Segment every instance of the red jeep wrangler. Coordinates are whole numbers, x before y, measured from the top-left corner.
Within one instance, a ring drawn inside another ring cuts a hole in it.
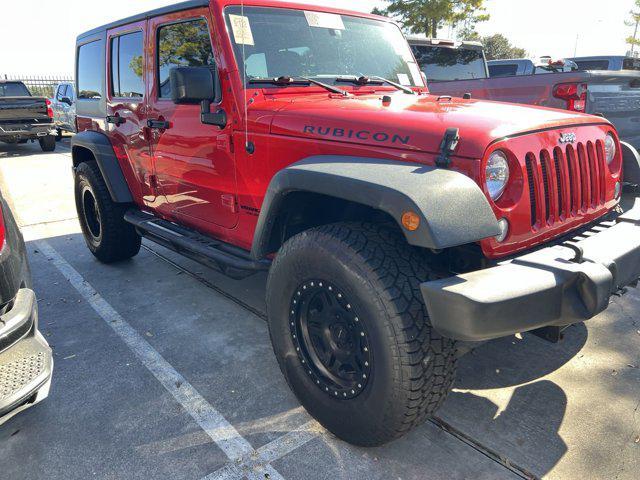
[[[622,209],[622,169],[624,152],[635,170],[639,163],[632,149],[622,146],[612,125],[603,118],[562,111],[429,95],[413,55],[398,26],[386,18],[268,0],[194,0],[119,21],[79,35],[77,47],[78,134],[72,142],[77,207],[87,245],[100,262],[110,263],[136,256],[143,236],[237,278],[268,269],[267,303],[271,340],[284,377],[307,410],[338,437],[359,445],[377,446],[400,436],[422,422],[441,405],[454,381],[457,341],[483,341],[526,331],[557,335],[566,325],[587,320],[606,309],[611,296],[640,277],[640,206]]]

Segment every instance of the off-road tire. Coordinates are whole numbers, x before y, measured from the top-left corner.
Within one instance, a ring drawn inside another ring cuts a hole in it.
[[[271,268],[267,288],[267,305],[270,336],[279,365],[289,385],[307,411],[332,433],[350,443],[361,446],[379,446],[398,438],[424,422],[441,406],[453,384],[457,359],[455,342],[441,336],[431,328],[419,286],[421,282],[435,278],[428,268],[424,252],[408,245],[401,232],[390,226],[362,223],[340,223],[320,227],[304,232],[288,240],[280,250]],[[366,327],[372,355],[372,369],[363,391],[352,399],[340,399],[343,394],[327,392],[317,386],[318,382],[296,350],[292,318],[295,295],[302,288],[323,279],[328,281],[343,293]]]
[[[138,254],[141,246],[141,238],[133,226],[124,221],[124,215],[129,205],[115,203],[112,199],[96,162],[84,162],[77,167],[75,177],[75,196],[77,212],[86,243],[93,255],[100,261],[107,264],[118,262],[131,258]]]
[[[56,145],[56,137],[53,135],[47,135],[43,137],[38,138],[39,142],[41,148],[43,152],[51,152],[55,151]]]

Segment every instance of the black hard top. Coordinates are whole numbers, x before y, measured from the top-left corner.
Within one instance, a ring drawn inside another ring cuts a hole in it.
[[[104,25],[83,33],[78,36],[77,39],[79,41],[103,32],[107,30],[144,20],[163,15],[176,12],[209,5],[209,0],[190,0],[161,8],[160,8],[136,15]]]

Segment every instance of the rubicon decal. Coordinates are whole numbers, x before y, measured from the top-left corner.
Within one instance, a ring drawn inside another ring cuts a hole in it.
[[[373,141],[381,143],[388,143],[406,145],[410,143],[411,137],[403,135],[386,133],[387,132],[364,130],[358,130],[316,126],[305,126],[303,132],[304,133],[340,139],[356,139],[366,141]]]

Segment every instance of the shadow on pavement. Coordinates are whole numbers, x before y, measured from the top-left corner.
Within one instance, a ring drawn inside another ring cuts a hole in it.
[[[577,324],[570,327],[565,331],[564,339],[556,344],[550,343],[530,334],[525,334],[521,340],[511,336],[486,343],[473,350],[460,360],[458,371],[458,379],[455,386],[459,389],[479,390],[503,388],[531,382],[544,377],[559,369],[574,358],[584,347],[588,338],[588,331],[585,324]]]

